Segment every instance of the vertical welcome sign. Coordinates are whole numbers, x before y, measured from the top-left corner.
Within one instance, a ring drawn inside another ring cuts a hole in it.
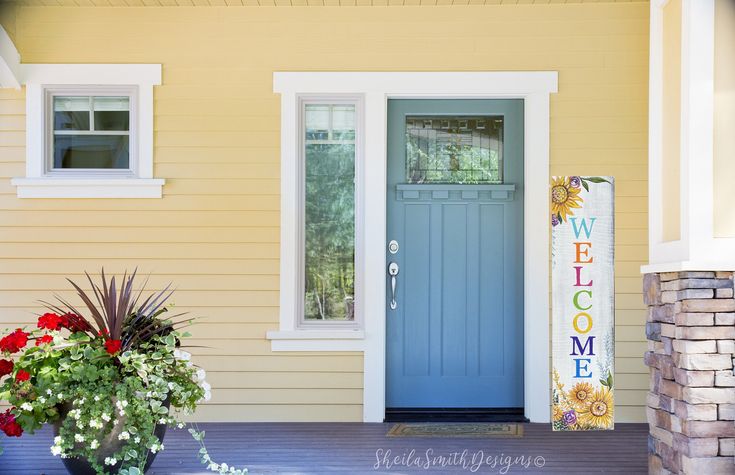
[[[552,357],[553,364],[552,403],[553,413],[552,424],[554,430],[587,430],[612,429],[614,425],[614,222],[614,182],[612,177],[552,176],[551,187],[552,265]]]

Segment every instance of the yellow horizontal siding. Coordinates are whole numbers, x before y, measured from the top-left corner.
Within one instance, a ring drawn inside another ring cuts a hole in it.
[[[205,317],[192,329],[195,358],[209,372],[215,398],[196,413],[197,420],[302,421],[362,420],[362,355],[357,353],[272,353],[264,332],[278,327],[279,219],[280,196],[279,97],[272,93],[272,72],[290,70],[409,70],[414,71],[559,70],[559,93],[551,97],[551,174],[616,175],[617,421],[643,421],[647,371],[643,364],[645,308],[641,300],[639,267],[647,258],[647,91],[648,5],[644,3],[478,7],[304,9],[300,8],[207,9],[19,7],[13,32],[25,63],[162,63],[163,85],[155,88],[155,175],[168,179],[162,200],[18,200],[8,178],[24,175],[25,105],[23,91],[0,90],[0,327],[32,322],[38,300],[56,292],[71,297],[64,276],[83,282],[83,270],[95,272],[103,265],[109,272],[137,267],[151,276],[150,289],[160,289],[170,280],[177,286],[176,309]],[[158,0],[112,0],[117,3],[148,4]]]

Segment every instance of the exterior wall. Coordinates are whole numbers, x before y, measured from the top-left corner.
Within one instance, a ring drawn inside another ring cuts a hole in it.
[[[735,351],[735,300],[733,296],[733,272],[671,272],[658,274],[647,274],[644,279],[644,298],[649,307],[647,330],[649,349],[644,357],[650,369],[650,390],[647,401],[647,411],[650,428],[649,443],[649,472],[657,474],[677,473],[690,474],[734,474],[735,436],[735,380],[733,376],[733,358]]]
[[[716,0],[715,9],[714,114],[714,232],[716,237],[735,237],[735,209],[732,205],[735,200],[735,188],[731,185],[735,177],[735,136],[732,132],[735,128],[735,3],[731,0]]]
[[[197,414],[200,420],[362,420],[362,355],[354,353],[272,353],[264,332],[278,328],[279,98],[272,93],[272,71],[309,70],[445,71],[450,70],[559,70],[559,93],[551,98],[551,175],[613,175],[616,179],[616,230],[617,234],[616,421],[642,423],[648,374],[643,364],[645,309],[641,303],[639,266],[647,259],[647,107],[648,3],[465,7],[278,8],[85,8],[21,7],[17,12],[14,42],[26,63],[163,63],[163,85],[155,89],[155,176],[167,179],[162,200],[18,200],[8,178],[24,175],[24,92],[0,90],[0,326],[27,322],[37,299],[68,289],[63,277],[104,266],[108,272],[136,267],[154,274],[152,288],[171,280],[178,284],[176,307],[209,317],[194,329],[197,358],[211,374],[214,399]]]

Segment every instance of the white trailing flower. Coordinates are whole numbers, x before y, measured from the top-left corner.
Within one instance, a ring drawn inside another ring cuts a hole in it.
[[[160,424],[166,424],[167,422],[168,421],[164,418],[160,418],[158,422]]]
[[[130,434],[126,431],[124,431],[120,433],[118,437],[119,440],[129,440],[130,438]]]
[[[93,450],[95,450],[99,447],[99,443],[98,440],[94,439],[95,440],[92,440],[90,444],[90,448]]]
[[[138,436],[137,435],[134,439],[134,441],[136,444],[140,444],[141,440],[142,439]]]
[[[101,416],[101,417],[105,422],[109,422],[111,420],[111,416],[109,414],[105,413],[104,412]]]
[[[85,437],[81,434],[76,433],[74,437],[75,441],[80,443],[85,441]]]
[[[97,395],[95,395],[93,399],[94,399],[95,403],[96,402],[100,401],[100,397]]]
[[[150,448],[151,453],[156,454],[157,452],[165,450],[164,449],[164,445],[158,442],[153,444],[152,445]]]
[[[77,428],[82,429],[85,427],[84,422],[80,420],[77,420],[76,423]]]
[[[200,382],[204,381],[206,377],[206,373],[204,369],[202,368],[198,368],[195,374],[196,378],[196,381]]]
[[[52,389],[47,389],[46,391],[47,395],[52,396],[53,394],[51,390]]]
[[[39,395],[38,400],[41,404],[45,404],[46,402],[46,398],[44,396],[40,396]]]
[[[103,427],[103,423],[97,419],[92,419],[91,421],[90,419],[89,425],[91,428],[100,429]]]
[[[64,398],[63,393],[60,392],[59,394],[58,392],[57,399],[62,400]]]
[[[173,355],[174,353],[174,358],[179,360],[186,361],[190,361],[191,359],[191,354],[185,351],[183,351],[179,349],[175,349]]]
[[[27,411],[33,411],[33,405],[28,402],[24,402],[20,407],[22,410]]]
[[[77,409],[76,409],[69,411],[68,415],[77,420],[79,420],[81,417],[81,411]]]
[[[53,456],[57,456],[61,455],[62,451],[61,445],[62,441],[62,440],[61,436],[56,436],[54,439],[54,444],[50,449]]]
[[[111,466],[117,464],[117,459],[113,457],[106,457],[104,461],[105,465],[109,465]]]

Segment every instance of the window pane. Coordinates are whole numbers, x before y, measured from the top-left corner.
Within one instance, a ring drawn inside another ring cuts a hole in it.
[[[106,136],[102,135],[54,135],[54,152],[53,169],[129,169],[129,136],[123,135]]]
[[[407,182],[412,183],[502,183],[503,127],[503,116],[476,116],[472,117],[452,116],[409,116],[406,120],[406,145],[407,149],[406,164]]]
[[[54,104],[54,130],[90,130],[89,96],[57,96],[53,98]]]
[[[322,105],[307,105],[305,112],[306,140],[326,140],[329,138],[330,118],[330,106]]]
[[[354,134],[355,105],[306,105],[305,116],[305,304],[305,320],[354,320],[354,253],[355,231],[355,153]]]
[[[95,130],[104,131],[129,131],[129,97],[104,97],[94,97],[93,105],[94,111],[94,126]]]

